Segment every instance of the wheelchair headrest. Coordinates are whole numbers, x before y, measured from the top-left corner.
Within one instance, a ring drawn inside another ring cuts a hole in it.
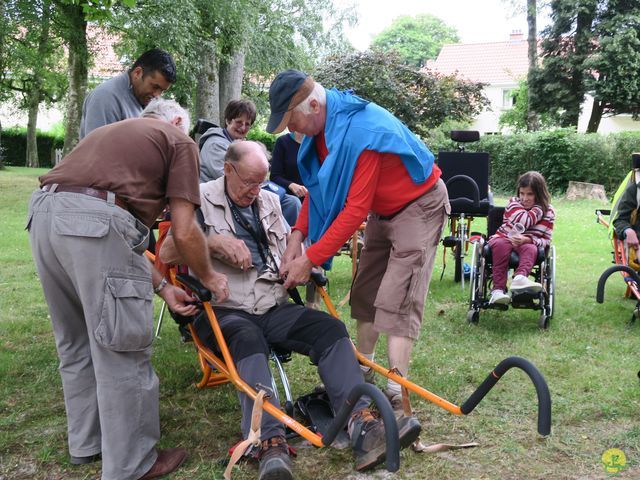
[[[451,140],[462,143],[467,143],[479,141],[480,137],[479,131],[454,130],[453,129],[450,133]]]
[[[209,129],[215,127],[219,126],[212,122],[201,118],[197,120],[193,129],[191,132],[191,137],[194,138],[198,135],[198,138],[203,134]]]
[[[632,153],[631,158],[632,156],[632,167],[633,169],[637,169],[640,168],[640,153]]]

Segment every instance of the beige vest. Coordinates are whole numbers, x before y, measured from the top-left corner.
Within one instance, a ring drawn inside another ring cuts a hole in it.
[[[215,306],[242,310],[248,313],[259,315],[264,313],[272,307],[286,302],[290,296],[281,284],[275,282],[280,279],[278,274],[267,270],[259,275],[255,268],[244,271],[216,259],[214,253],[213,266],[215,270],[227,276],[230,293],[230,297],[222,304],[211,303]],[[236,237],[236,226],[224,193],[224,177],[200,185],[201,195],[201,207],[204,217],[207,235],[214,234]],[[287,236],[290,229],[282,215],[278,196],[262,189],[257,199],[259,218],[266,233],[271,252],[279,265],[286,246]]]

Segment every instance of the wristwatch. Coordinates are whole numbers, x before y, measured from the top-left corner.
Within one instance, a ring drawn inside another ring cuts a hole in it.
[[[168,284],[168,282],[166,278],[162,278],[161,282],[159,283],[157,287],[154,288],[154,292],[155,294],[159,294],[162,289]]]

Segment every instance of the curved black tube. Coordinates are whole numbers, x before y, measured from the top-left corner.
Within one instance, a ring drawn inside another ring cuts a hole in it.
[[[604,296],[605,284],[609,276],[618,271],[623,271],[629,275],[633,280],[635,282],[640,286],[640,278],[636,272],[631,268],[627,266],[623,265],[616,265],[606,269],[601,275],[598,281],[596,296],[596,300],[599,304],[604,302]]]
[[[385,429],[386,451],[386,459],[385,464],[388,471],[395,472],[399,469],[400,457],[400,449],[398,428],[392,408],[387,398],[379,389],[372,385],[367,383],[363,383],[355,386],[351,391],[346,401],[342,406],[322,439],[323,444],[327,446],[333,442],[339,432],[343,429],[347,422],[350,414],[357,400],[364,395],[368,396],[372,399],[381,415]]]
[[[518,357],[508,357],[497,365],[480,386],[476,390],[465,402],[461,407],[461,412],[466,415],[471,412],[489,391],[508,370],[514,367],[522,369],[531,379],[535,387],[538,399],[538,433],[544,436],[549,435],[551,430],[551,402],[550,393],[546,382],[544,378],[534,365],[525,359]]]
[[[451,185],[455,183],[463,183],[467,185],[470,189],[472,194],[473,206],[478,208],[480,199],[479,187],[474,179],[466,175],[455,175],[447,180],[446,183],[447,188]],[[456,200],[455,198],[449,200]]]
[[[186,274],[179,274],[175,276],[177,280],[191,290],[197,297],[201,302],[207,302],[211,300],[211,292],[202,285],[199,280],[190,275]]]

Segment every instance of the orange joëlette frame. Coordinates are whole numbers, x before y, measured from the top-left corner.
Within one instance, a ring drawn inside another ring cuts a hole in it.
[[[612,239],[614,262],[617,265],[627,266],[628,264],[625,252],[623,240],[622,242],[614,232]],[[629,298],[632,293],[636,299],[640,302],[640,290],[638,290],[638,285],[623,271],[620,272],[627,286],[625,297]],[[599,223],[608,229],[610,225],[605,219],[603,213],[597,209],[596,213],[597,217],[597,222]]]
[[[523,369],[533,381],[538,397],[538,432],[542,435],[549,435],[551,426],[551,402],[548,388],[544,379],[534,366],[527,361],[517,357],[510,357],[502,361],[488,376],[462,407],[455,405],[397,374],[394,369],[388,369],[365,358],[354,346],[357,359],[362,364],[370,367],[382,375],[394,381],[423,398],[456,415],[465,415],[470,413],[508,369],[515,367]],[[254,400],[259,393],[243,381],[239,376],[214,312],[209,302],[202,303],[222,356],[221,358],[205,345],[198,336],[192,324],[187,325],[197,349],[204,377],[197,384],[198,389],[230,382]],[[283,412],[268,401],[264,401],[262,408],[318,448],[324,446],[321,436],[313,432]],[[317,285],[317,291],[323,299],[329,313],[339,319],[337,311],[324,287]],[[170,280],[182,288],[186,288],[172,275]],[[147,256],[153,261],[154,255],[147,251]]]

